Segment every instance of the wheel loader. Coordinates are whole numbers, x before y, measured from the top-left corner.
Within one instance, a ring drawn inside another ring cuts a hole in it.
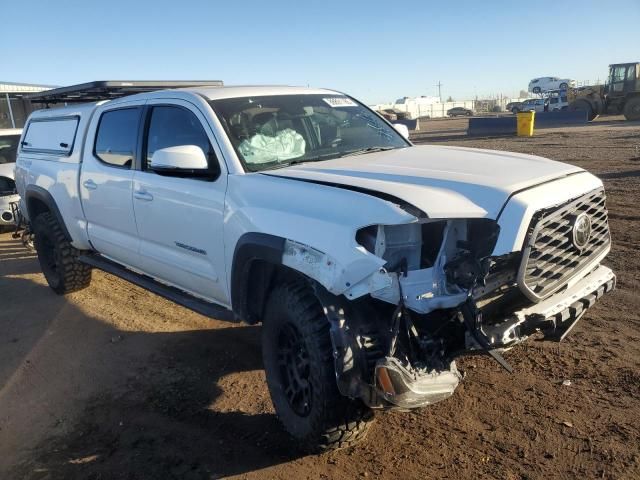
[[[607,83],[603,85],[587,86],[568,90],[569,110],[581,110],[587,112],[588,119],[592,120],[599,115],[604,113],[617,114],[623,114],[627,120],[640,120],[640,62],[632,63],[610,64]]]

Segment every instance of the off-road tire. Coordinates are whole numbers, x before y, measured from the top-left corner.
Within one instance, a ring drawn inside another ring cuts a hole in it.
[[[271,293],[265,309],[262,331],[262,352],[268,387],[277,416],[287,432],[296,439],[304,450],[315,453],[353,446],[365,437],[373,419],[373,412],[359,400],[350,399],[341,395],[337,387],[328,320],[310,286],[301,282],[281,284],[275,287]],[[286,396],[303,384],[291,381],[291,370],[297,361],[304,367],[296,367],[295,379],[306,384],[306,394],[291,399]],[[292,332],[297,332],[300,349],[283,347],[283,339],[292,336]],[[296,362],[286,361],[286,352],[296,351]],[[295,398],[309,399],[294,406]]]
[[[58,294],[62,295],[83,289],[89,286],[91,279],[91,267],[79,261],[78,257],[82,252],[71,245],[55,217],[48,211],[37,216],[33,222],[34,240],[35,247],[41,268],[50,287]]]
[[[630,121],[636,120],[640,120],[640,97],[633,97],[628,100],[625,104],[623,111],[625,118]]]

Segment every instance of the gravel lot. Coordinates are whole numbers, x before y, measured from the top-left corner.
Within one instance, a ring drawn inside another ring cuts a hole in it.
[[[640,125],[609,118],[588,126],[541,131],[532,138],[469,139],[452,131],[464,129],[463,120],[425,121],[416,139],[447,144],[531,153],[579,165],[601,177],[606,184],[614,247],[606,262],[618,274],[618,289],[591,309],[564,343],[558,344],[532,341],[505,354],[515,371],[511,376],[486,356],[468,357],[459,362],[467,377],[451,399],[414,413],[380,413],[369,437],[360,447],[319,456],[304,456],[281,430],[272,410],[261,367],[259,328],[207,319],[98,270],[89,289],[61,298],[47,287],[35,257],[7,234],[0,236],[0,479],[207,479],[224,477],[301,479],[406,478],[499,478],[503,479],[596,478],[640,478],[640,195]]]

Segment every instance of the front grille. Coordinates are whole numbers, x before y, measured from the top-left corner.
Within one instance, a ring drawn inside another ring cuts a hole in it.
[[[610,238],[604,189],[598,189],[566,204],[556,208],[538,212],[534,216],[530,228],[518,275],[518,283],[524,294],[532,300],[537,301],[547,297],[561,288],[573,277],[577,275],[596,257],[605,251],[610,246]],[[591,222],[591,235],[585,245],[581,248],[576,247],[573,240],[573,229],[576,218],[583,213],[587,215]]]

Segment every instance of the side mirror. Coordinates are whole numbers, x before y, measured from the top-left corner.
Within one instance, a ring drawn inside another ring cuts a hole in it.
[[[394,122],[393,126],[405,139],[409,139],[409,130],[407,126],[403,124],[395,123]]]
[[[183,145],[159,149],[154,152],[148,166],[149,169],[157,173],[172,176],[211,176],[213,172],[209,168],[207,157],[201,148],[195,145]]]

